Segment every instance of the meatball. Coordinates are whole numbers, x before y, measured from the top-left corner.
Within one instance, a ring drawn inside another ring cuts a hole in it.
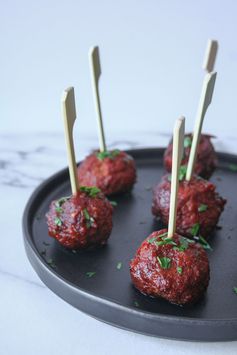
[[[136,172],[135,163],[132,157],[126,153],[122,151],[116,150],[108,152],[96,152],[86,157],[84,161],[79,165],[78,170],[78,174],[79,184],[87,186],[96,186],[102,190],[106,195],[110,195],[130,191],[136,181]]]
[[[223,211],[226,200],[221,197],[216,191],[215,184],[194,175],[190,181],[183,180],[179,182],[179,186],[177,204],[177,214],[176,229],[178,233],[187,237],[193,237],[199,235],[206,237],[210,235],[213,231],[218,222],[220,215]],[[168,226],[170,197],[170,190],[171,186],[170,177],[167,175],[163,177],[161,182],[154,188],[153,193],[152,213],[156,216],[161,218],[162,222]]]
[[[50,206],[49,211],[46,215],[49,235],[54,238],[65,247],[72,249],[81,249],[100,245],[104,245],[109,237],[112,230],[112,218],[113,208],[111,204],[100,190],[96,187],[88,187],[82,186],[77,194],[70,197],[66,197],[52,202]]]
[[[198,145],[196,161],[194,168],[194,173],[206,179],[209,179],[216,168],[218,163],[217,156],[215,152],[214,148],[211,142],[211,138],[214,136],[206,135],[202,134],[200,138],[199,145]],[[184,141],[184,155],[181,164],[183,165],[187,165],[191,148],[192,140],[192,134],[186,134]],[[164,163],[165,169],[169,172],[171,172],[172,166],[172,151],[173,145],[171,141],[165,151],[164,156]]]
[[[200,244],[176,234],[171,238],[167,238],[167,229],[153,232],[150,236],[143,241],[130,265],[130,271],[132,282],[137,289],[144,294],[154,297],[162,297],[172,303],[182,305],[194,303],[201,297],[207,288],[209,281],[209,264],[207,254]]]

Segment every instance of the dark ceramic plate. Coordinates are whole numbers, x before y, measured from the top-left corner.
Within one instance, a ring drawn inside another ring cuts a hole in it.
[[[164,300],[150,298],[139,293],[131,284],[129,270],[129,263],[139,245],[152,231],[157,230],[161,227],[151,214],[151,187],[160,180],[163,173],[163,166],[162,161],[163,149],[143,149],[129,151],[136,161],[138,176],[138,181],[132,193],[113,198],[118,203],[114,215],[114,227],[108,245],[97,250],[74,253],[65,249],[48,236],[45,215],[52,200],[70,194],[68,170],[64,169],[41,184],[31,197],[24,212],[23,223],[24,239],[27,256],[40,278],[50,289],[67,302],[82,311],[103,321],[119,327],[150,335],[178,339],[205,341],[237,340],[237,297],[232,288],[237,285],[237,179],[237,172],[233,171],[237,162],[237,156],[219,153],[219,166],[212,179],[217,186],[218,192],[229,200],[219,223],[220,227],[209,240],[214,250],[209,254],[211,273],[211,278],[207,293],[197,304],[191,307],[182,307],[170,304]]]

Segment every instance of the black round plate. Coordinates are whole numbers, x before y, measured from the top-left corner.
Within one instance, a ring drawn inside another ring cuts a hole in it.
[[[105,322],[124,328],[145,334],[169,338],[202,341],[214,341],[233,340],[237,339],[237,296],[233,289],[237,284],[237,199],[236,186],[237,172],[233,171],[237,162],[237,156],[219,153],[219,166],[212,179],[221,195],[227,198],[228,202],[219,224],[221,226],[209,240],[213,248],[209,255],[211,274],[211,278],[207,293],[196,305],[185,307],[173,305],[162,299],[154,299],[141,294],[131,284],[129,269],[129,263],[139,245],[152,231],[160,229],[161,225],[152,217],[151,210],[152,186],[159,181],[163,173],[163,149],[142,149],[128,151],[136,161],[138,176],[138,180],[132,193],[119,196],[113,199],[118,203],[114,213],[114,227],[107,246],[92,251],[74,252],[64,249],[54,240],[48,236],[45,215],[52,200],[70,194],[68,170],[64,169],[47,180],[38,187],[31,197],[26,207],[23,218],[24,241],[27,255],[32,265],[41,279],[50,289],[67,302],[84,312]]]

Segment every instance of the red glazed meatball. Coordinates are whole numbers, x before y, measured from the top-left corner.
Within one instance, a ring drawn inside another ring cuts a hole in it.
[[[172,303],[182,305],[194,303],[201,297],[207,288],[209,281],[209,264],[206,252],[201,245],[176,234],[171,238],[167,238],[167,229],[153,232],[150,236],[143,241],[130,265],[130,271],[132,282],[137,289],[144,294],[154,297],[162,297]]]
[[[221,197],[216,191],[215,184],[194,175],[190,181],[182,180],[179,184],[177,210],[177,214],[176,229],[178,233],[187,237],[192,237],[198,235],[205,237],[209,236],[215,228],[218,222],[220,215],[223,211],[226,200]],[[169,213],[170,193],[171,183],[168,175],[166,175],[158,185],[154,188],[153,193],[152,213],[156,216],[161,218],[162,222],[166,225],[168,225]]]
[[[206,179],[209,179],[216,168],[218,163],[217,156],[211,141],[212,136],[202,134],[200,140],[197,151],[197,155],[196,162],[194,168],[194,173]],[[184,156],[182,160],[181,165],[187,165],[189,157],[192,141],[192,134],[186,134],[184,142]],[[165,151],[164,156],[164,163],[165,169],[169,172],[171,172],[172,166],[172,150],[173,146],[171,141]]]
[[[126,153],[122,151],[116,150],[112,150],[114,151],[99,153],[101,152],[95,152],[87,157],[85,159],[78,167],[78,177],[80,185],[91,186],[96,186],[102,190],[106,195],[110,195],[130,191],[136,181],[136,172],[135,163],[132,157]]]
[[[57,240],[61,244],[66,247],[72,249],[80,249],[105,244],[112,230],[112,218],[113,208],[111,204],[97,187],[81,187],[77,195],[60,199],[51,203],[49,211],[46,215],[49,235]]]

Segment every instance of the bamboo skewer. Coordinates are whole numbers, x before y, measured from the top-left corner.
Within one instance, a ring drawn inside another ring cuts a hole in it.
[[[203,69],[207,71],[208,73],[213,72],[216,59],[218,48],[218,41],[214,40],[209,40],[208,42],[206,51],[203,65]]]
[[[77,167],[75,157],[74,145],[73,140],[73,129],[74,123],[76,119],[76,113],[74,93],[74,88],[70,87],[63,92],[61,102],[62,110],[62,114],[64,122],[64,127],[66,144],[68,159],[69,171],[70,179],[72,194],[76,194],[79,189],[79,185],[77,177]]]
[[[102,152],[106,151],[106,147],[104,131],[103,124],[101,108],[100,102],[99,89],[98,84],[101,73],[100,59],[99,54],[99,48],[97,45],[96,47],[92,47],[89,52],[89,59],[91,74],[91,78],[92,86],[94,97],[94,101],[97,118],[98,128],[99,142],[100,148],[100,152]]]
[[[196,158],[198,143],[199,145],[200,136],[202,128],[203,121],[208,107],[211,104],[216,79],[217,72],[214,73],[209,73],[205,76],[201,95],[196,119],[195,124],[192,143],[187,169],[186,176],[186,180],[190,181],[190,180],[192,176],[195,162]]]
[[[179,181],[179,170],[183,154],[184,142],[184,135],[185,119],[186,118],[182,117],[176,121],[173,134],[173,140],[172,171],[171,182],[170,205],[169,213],[168,234],[168,238],[172,238],[175,232],[176,228],[177,203]]]

